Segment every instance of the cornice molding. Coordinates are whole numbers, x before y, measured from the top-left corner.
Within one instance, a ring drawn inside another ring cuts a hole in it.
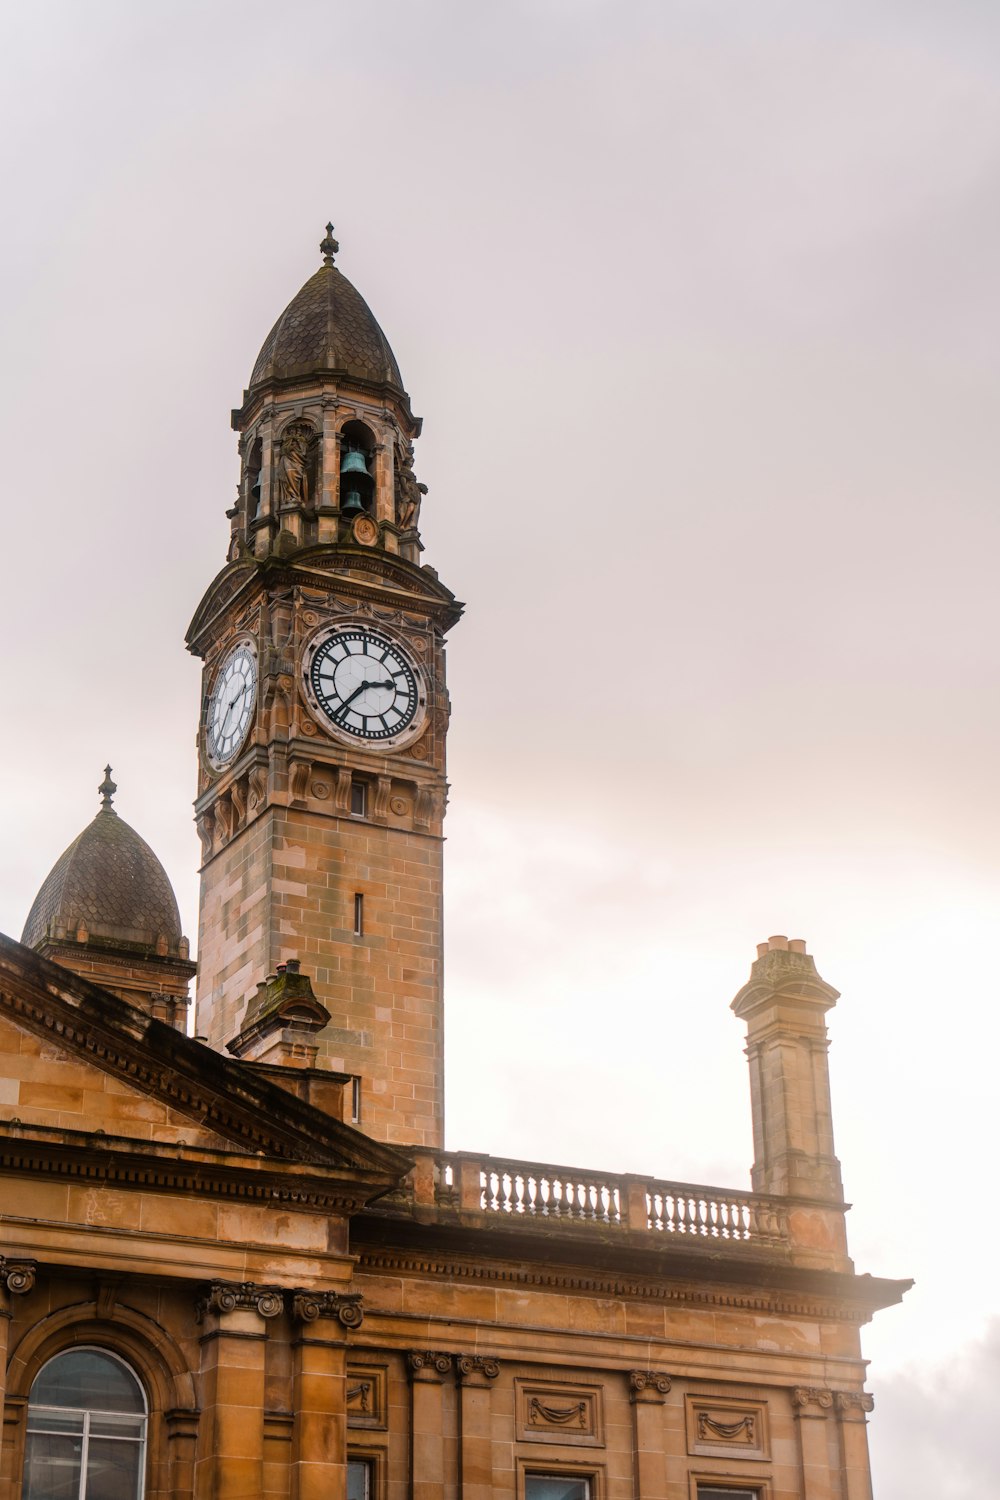
[[[713,1307],[783,1316],[815,1317],[856,1326],[868,1320],[871,1312],[828,1299],[790,1296],[776,1291],[749,1292],[701,1285],[672,1283],[663,1279],[623,1278],[611,1275],[588,1274],[569,1269],[551,1268],[534,1271],[519,1265],[492,1265],[481,1261],[414,1255],[391,1250],[361,1250],[358,1257],[358,1270],[379,1273],[386,1271],[436,1276],[448,1280],[494,1283],[587,1293],[599,1296],[700,1307]],[[547,1247],[540,1241],[539,1256],[544,1257]]]

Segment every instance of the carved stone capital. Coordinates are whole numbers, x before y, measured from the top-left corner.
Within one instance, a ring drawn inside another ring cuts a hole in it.
[[[361,1326],[364,1314],[362,1294],[344,1294],[328,1291],[324,1292],[298,1292],[293,1295],[292,1314],[296,1321],[310,1323],[322,1318],[337,1320],[345,1329],[355,1329]]]
[[[453,1366],[453,1358],[449,1353],[430,1351],[412,1351],[406,1356],[411,1380],[440,1384],[444,1377],[451,1373]]]
[[[849,1421],[864,1422],[866,1413],[871,1412],[874,1407],[874,1399],[871,1394],[863,1392],[836,1392],[834,1398],[836,1409],[841,1421]]]
[[[671,1391],[672,1379],[666,1372],[650,1371],[632,1371],[629,1376],[630,1400],[633,1404],[638,1403],[664,1404],[666,1396]]]
[[[13,1295],[25,1295],[34,1288],[36,1276],[36,1262],[28,1260],[11,1259],[0,1255],[0,1290]]]
[[[459,1383],[465,1384],[485,1386],[497,1378],[500,1371],[500,1362],[496,1358],[478,1355],[459,1355],[456,1360]]]
[[[791,1397],[793,1407],[801,1410],[810,1406],[815,1406],[825,1411],[831,1409],[833,1405],[833,1393],[826,1388],[794,1387]]]
[[[198,1316],[200,1322],[208,1311],[223,1315],[237,1311],[253,1311],[265,1318],[273,1318],[283,1311],[284,1301],[282,1290],[274,1286],[263,1286],[252,1282],[232,1283],[219,1281],[211,1283],[207,1292],[198,1303]]]

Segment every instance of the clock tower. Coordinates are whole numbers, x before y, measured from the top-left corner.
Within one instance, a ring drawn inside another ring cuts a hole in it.
[[[390,346],[365,301],[333,262],[339,247],[328,224],[320,266],[287,307],[264,342],[234,421],[242,467],[226,565],[207,590],[188,632],[188,647],[204,662],[196,819],[202,846],[197,1028],[214,1045],[263,1062],[279,1059],[260,1047],[261,1019],[301,967],[313,989],[300,1016],[309,1045],[280,1058],[354,1075],[357,1123],[377,1140],[438,1147],[443,1139],[442,826],[446,800],[445,746],[449,707],[445,681],[445,634],[463,608],[421,559],[420,508],[425,489],[413,476],[413,443],[420,431]]]

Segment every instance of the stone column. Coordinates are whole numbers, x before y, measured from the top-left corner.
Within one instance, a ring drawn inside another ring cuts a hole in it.
[[[459,1493],[462,1500],[493,1500],[492,1468],[491,1393],[492,1384],[499,1374],[499,1361],[493,1358],[475,1355],[461,1355],[456,1358],[460,1392]]]
[[[411,1500],[443,1500],[445,1473],[443,1394],[443,1380],[453,1370],[453,1358],[448,1352],[414,1351],[407,1356],[411,1383]]]
[[[793,1390],[791,1398],[798,1430],[803,1477],[803,1500],[837,1500],[833,1487],[834,1479],[830,1469],[827,1416],[833,1406],[833,1394],[827,1389],[798,1387]]]
[[[7,1439],[13,1436],[13,1425],[6,1421],[6,1388],[10,1327],[12,1319],[11,1297],[15,1295],[27,1295],[35,1285],[36,1267],[33,1261],[11,1260],[0,1255],[0,1495],[6,1500],[15,1493],[15,1475],[13,1471],[14,1451]]]
[[[872,1500],[872,1493],[867,1435],[867,1413],[873,1409],[874,1403],[871,1394],[837,1392],[834,1398],[840,1429],[844,1500]]]
[[[205,1399],[203,1424],[204,1438],[196,1465],[195,1495],[201,1500],[258,1500],[263,1490],[263,1419],[265,1400],[266,1321],[284,1311],[281,1289],[248,1283],[212,1283],[198,1310],[206,1328],[201,1340]]]
[[[346,1398],[346,1342],[348,1331],[360,1327],[364,1313],[360,1294],[319,1293],[297,1293],[293,1300],[293,1317],[301,1329],[294,1344],[294,1425],[291,1492],[292,1500],[342,1500],[346,1493],[347,1427]]]
[[[632,1371],[629,1377],[630,1393],[634,1419],[633,1427],[635,1482],[635,1495],[638,1500],[667,1500],[667,1481],[663,1408],[672,1383],[669,1374],[652,1371]]]

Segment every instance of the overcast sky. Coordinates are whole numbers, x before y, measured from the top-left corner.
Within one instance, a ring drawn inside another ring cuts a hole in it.
[[[317,243],[332,216],[342,248],[338,262],[383,323],[426,431],[417,448],[427,558],[469,607],[450,646],[451,730],[447,945],[449,1145],[717,1184],[746,1185],[752,1152],[742,1033],[727,1007],[769,933],[803,937],[843,999],[830,1017],[836,1130],[858,1270],[918,1279],[914,1292],[865,1331],[877,1408],[871,1428],[878,1500],[980,1500],[1000,1479],[997,1426],[981,1390],[997,1381],[996,1130],[998,835],[997,375],[1000,370],[1000,7],[977,0],[728,0],[506,3],[44,3],[5,7],[0,42],[5,228],[0,244],[5,358],[0,375],[4,489],[0,928],[16,936],[47,869],[93,813],[106,759],[121,786],[116,805],[165,861],[195,940],[198,848],[192,824],[199,672],[182,639],[199,596],[223,562],[238,468],[229,422],[268,328],[319,261]]]

